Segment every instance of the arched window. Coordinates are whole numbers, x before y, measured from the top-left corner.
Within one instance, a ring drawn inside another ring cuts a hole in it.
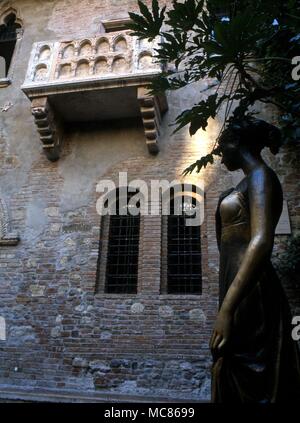
[[[133,294],[137,293],[138,271],[139,246],[140,228],[140,222],[139,201],[136,205],[139,211],[134,215],[130,213],[131,207],[130,200],[135,193],[128,193],[125,197],[121,195],[118,188],[116,191],[116,200],[115,205],[109,216],[103,216],[102,219],[99,257],[97,283],[97,292]]]
[[[5,75],[1,75],[0,77],[7,77],[8,73],[12,60],[17,40],[18,32],[21,28],[20,24],[16,22],[16,16],[14,13],[10,13],[4,20],[4,23],[0,27],[0,57],[3,57],[6,64],[5,69]]]
[[[164,217],[163,230],[166,234],[163,234],[163,242],[165,243],[166,255],[163,265],[165,265],[165,280],[162,285],[162,291],[171,294],[202,294],[202,276],[201,253],[201,228],[200,224],[195,224],[189,225],[187,221],[195,216],[197,204],[197,197],[195,194],[194,186],[191,192],[181,192],[171,196],[170,209],[170,214]]]

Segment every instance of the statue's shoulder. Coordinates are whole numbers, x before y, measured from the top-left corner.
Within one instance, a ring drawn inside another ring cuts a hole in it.
[[[275,216],[280,216],[282,210],[283,200],[283,192],[281,184],[277,175],[274,170],[266,165],[264,166],[260,166],[252,171],[248,176],[248,199],[251,192],[260,195],[265,196],[266,200],[268,198],[272,206],[273,210]]]
[[[276,189],[281,189],[281,185],[278,177],[276,173],[273,169],[266,165],[261,165],[251,171],[247,177],[248,186],[250,183],[256,187],[258,187],[262,185],[267,185],[268,187],[272,187]]]

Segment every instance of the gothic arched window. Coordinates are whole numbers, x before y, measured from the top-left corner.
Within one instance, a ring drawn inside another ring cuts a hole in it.
[[[8,73],[12,60],[18,36],[18,32],[21,30],[21,25],[17,21],[16,15],[14,13],[10,13],[4,19],[3,23],[0,27],[0,55],[4,60],[5,64],[5,68],[4,75],[0,75],[0,78],[7,77]]]

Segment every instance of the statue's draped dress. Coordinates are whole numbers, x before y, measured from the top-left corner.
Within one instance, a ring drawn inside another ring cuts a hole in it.
[[[300,359],[297,344],[292,338],[291,333],[292,329],[290,309],[284,291],[269,259],[267,259],[261,268],[253,289],[241,302],[234,315],[231,337],[227,347],[222,354],[213,357],[212,376],[212,402],[232,402],[239,403],[252,402],[271,403],[275,402],[300,400]],[[216,214],[216,224],[217,236],[220,253],[220,307],[230,285],[235,278],[250,240],[250,215],[247,195],[236,188],[232,188],[221,195]]]

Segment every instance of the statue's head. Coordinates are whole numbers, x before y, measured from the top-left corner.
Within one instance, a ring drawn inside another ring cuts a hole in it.
[[[241,153],[246,150],[256,157],[260,156],[262,149],[268,147],[273,154],[277,154],[282,144],[281,133],[278,128],[264,121],[249,116],[240,121],[232,121],[223,132],[219,140],[219,150],[222,156],[222,162],[231,172],[241,168]]]

